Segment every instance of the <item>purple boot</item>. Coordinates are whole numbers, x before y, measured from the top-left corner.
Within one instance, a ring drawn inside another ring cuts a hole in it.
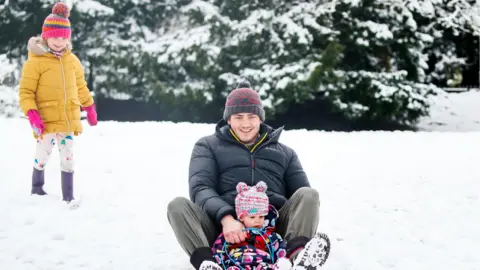
[[[33,169],[32,178],[32,187],[31,194],[42,195],[40,196],[48,194],[43,190],[44,180],[44,170],[38,170],[35,168]]]
[[[73,173],[66,172],[62,171],[61,174],[61,178],[62,184],[61,182],[62,188],[63,200],[67,202],[72,202],[70,201],[74,200],[73,193]]]

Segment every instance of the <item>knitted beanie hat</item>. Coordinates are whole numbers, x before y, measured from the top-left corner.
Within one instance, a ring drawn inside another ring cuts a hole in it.
[[[253,113],[259,116],[260,120],[265,122],[265,113],[262,102],[258,93],[254,90],[250,88],[250,84],[247,82],[239,84],[227,97],[223,117],[226,122],[232,114],[241,113]]]
[[[265,216],[268,214],[269,204],[269,199],[266,194],[267,186],[265,182],[261,181],[253,187],[249,187],[246,183],[240,182],[236,187],[238,194],[235,199],[235,208],[237,216],[240,219],[246,215],[256,215]]]
[[[71,28],[70,21],[67,19],[70,15],[70,9],[66,4],[62,2],[58,2],[53,6],[51,14],[47,16],[42,27],[42,32],[41,36],[43,39],[60,37],[70,39],[71,37]]]

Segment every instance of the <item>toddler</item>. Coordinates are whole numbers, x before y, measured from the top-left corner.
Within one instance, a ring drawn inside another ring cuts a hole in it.
[[[235,208],[238,219],[244,224],[247,238],[244,242],[236,244],[231,244],[226,242],[222,233],[216,240],[213,246],[212,250],[217,263],[225,269],[230,270],[260,270],[291,269],[291,263],[286,257],[286,246],[281,236],[275,232],[278,213],[274,206],[269,204],[269,200],[265,192],[267,188],[265,183],[261,181],[253,187],[248,186],[242,182],[237,185],[238,194],[235,200]]]

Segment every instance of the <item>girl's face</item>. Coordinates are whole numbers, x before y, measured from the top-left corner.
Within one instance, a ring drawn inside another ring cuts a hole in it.
[[[68,39],[58,37],[60,38],[49,38],[47,39],[47,43],[48,47],[54,51],[60,52],[61,51],[65,49],[68,43]]]
[[[265,218],[264,216],[252,215],[248,215],[250,216],[244,216],[241,220],[246,228],[257,228],[259,229],[263,227]]]

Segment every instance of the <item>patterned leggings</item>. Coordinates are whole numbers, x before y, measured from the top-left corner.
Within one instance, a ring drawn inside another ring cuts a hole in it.
[[[39,170],[44,170],[47,163],[54,147],[56,142],[58,144],[58,148],[60,156],[61,166],[62,171],[67,172],[73,172],[74,167],[73,152],[73,133],[48,133],[37,139],[34,167]]]

